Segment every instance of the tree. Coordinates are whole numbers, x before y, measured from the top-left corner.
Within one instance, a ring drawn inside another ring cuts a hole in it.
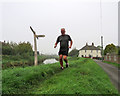
[[[11,46],[10,46],[9,42],[5,43],[6,42],[2,42],[2,54],[5,55],[11,55],[13,51]]]
[[[76,57],[79,55],[79,50],[78,50],[75,48],[69,52],[69,56]]]
[[[101,49],[101,46],[97,46],[97,48]]]
[[[2,55],[2,42],[0,40],[0,55]]]
[[[23,42],[23,43],[20,42],[19,44],[11,42],[9,43],[10,42],[5,43],[7,42],[2,42],[2,54],[5,55],[27,55],[25,56],[29,55],[33,55],[32,45],[28,42],[27,43]]]
[[[109,44],[105,47],[104,54],[105,55],[108,53],[116,53],[117,51],[117,49],[115,45],[113,44]]]
[[[118,46],[117,49],[118,55],[120,55],[120,46]]]
[[[27,43],[23,42],[24,43],[19,43],[19,45],[15,47],[17,48],[15,49],[17,53],[17,54],[22,55],[28,53],[26,54],[33,55],[32,45],[28,42]]]

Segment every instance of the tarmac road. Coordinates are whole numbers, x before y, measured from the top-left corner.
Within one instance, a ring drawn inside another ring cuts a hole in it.
[[[107,73],[110,78],[110,79],[113,84],[118,90],[120,93],[120,69],[119,69],[116,67],[110,64],[104,63],[102,61],[98,60],[94,60],[98,65],[102,67],[103,70]]]

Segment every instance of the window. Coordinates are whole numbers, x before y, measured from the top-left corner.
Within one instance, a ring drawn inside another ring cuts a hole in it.
[[[111,61],[111,56],[109,56],[109,60]]]

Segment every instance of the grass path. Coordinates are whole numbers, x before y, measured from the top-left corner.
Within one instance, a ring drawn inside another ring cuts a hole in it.
[[[20,68],[8,69],[2,71],[3,78],[2,81],[3,91],[2,89],[3,94],[116,94],[119,92],[115,88],[110,81],[109,77],[107,75],[102,69],[100,66],[95,63],[92,59],[78,58],[71,58],[69,59],[70,67],[68,68],[64,68],[66,69],[62,70],[58,67],[60,67],[59,63],[44,65],[35,66],[31,67]]]
[[[120,69],[120,64],[115,63],[107,61],[103,61],[104,63],[111,64],[116,67]]]

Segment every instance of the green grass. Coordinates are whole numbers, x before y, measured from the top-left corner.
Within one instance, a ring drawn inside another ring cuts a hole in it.
[[[24,58],[23,56],[17,55],[16,56],[10,55],[3,55],[2,58],[2,68],[5,69],[11,67],[13,68],[19,66],[24,66],[28,64],[29,62],[29,66],[31,64],[32,65],[34,60],[33,56],[28,56],[28,58]]]
[[[15,56],[9,55],[3,55],[2,58],[2,69],[12,68],[19,67],[33,66],[34,64],[34,56],[27,56],[25,59],[24,57],[19,55]],[[38,64],[41,64],[45,59],[53,57],[53,56],[41,55],[43,56],[38,55]],[[54,55],[54,58],[58,58],[56,57]]]
[[[69,58],[70,67],[63,70],[60,69],[59,67],[60,67],[59,63],[44,65],[35,66],[31,67],[19,68],[10,69],[6,69],[2,71],[3,75],[2,83],[3,89],[3,94],[115,94],[119,93],[117,91],[110,81],[110,80],[107,75],[102,69],[100,66],[95,63],[92,59],[80,58]]]
[[[120,64],[115,63],[107,61],[103,61],[104,63],[111,64],[119,68],[120,68]]]

